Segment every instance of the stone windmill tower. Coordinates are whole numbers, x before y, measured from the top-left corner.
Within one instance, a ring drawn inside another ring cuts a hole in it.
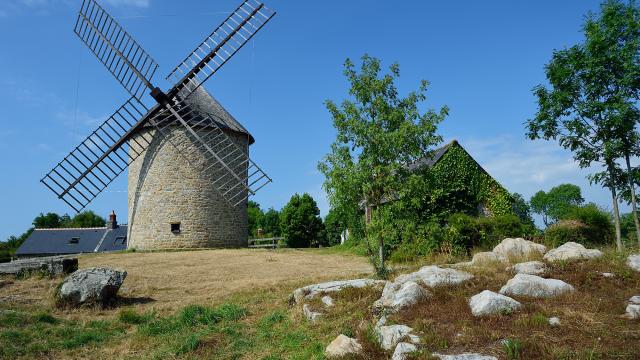
[[[74,31],[132,97],[47,174],[41,181],[59,197],[76,211],[82,210],[120,174],[128,167],[129,209],[128,246],[143,249],[247,246],[247,198],[272,181],[249,157],[249,146],[255,141],[249,132],[201,86],[276,14],[256,0],[246,0],[166,77],[175,85],[165,93],[150,83],[158,65],[121,26],[94,0],[83,0]],[[147,107],[144,96],[146,91],[157,104]]]

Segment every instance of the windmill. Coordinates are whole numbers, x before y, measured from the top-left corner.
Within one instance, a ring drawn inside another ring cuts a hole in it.
[[[246,242],[247,233],[246,204],[248,198],[270,182],[271,178],[249,158],[248,147],[254,140],[251,136],[201,85],[214,74],[276,14],[257,0],[245,0],[177,66],[166,77],[173,85],[166,93],[151,83],[158,68],[157,63],[95,0],[83,0],[74,29],[75,33],[130,95],[129,99],[40,180],[40,181],[77,212],[81,211],[129,166],[129,247],[137,243],[139,248],[239,246]],[[145,104],[145,94],[149,94],[156,103],[148,108]]]

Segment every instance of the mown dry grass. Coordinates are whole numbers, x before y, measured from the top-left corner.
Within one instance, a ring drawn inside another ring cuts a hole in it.
[[[101,265],[120,266],[130,271],[119,307],[109,309],[57,310],[43,301],[56,280],[33,278],[15,281],[0,289],[0,297],[14,297],[9,302],[0,299],[0,349],[0,358],[141,359],[324,359],[323,349],[340,333],[358,338],[364,349],[364,353],[348,359],[389,359],[391,354],[380,349],[373,328],[375,318],[370,305],[380,296],[380,289],[348,289],[332,295],[336,304],[333,308],[325,308],[318,298],[307,302],[313,309],[325,313],[317,323],[311,323],[304,318],[301,305],[289,306],[288,297],[294,287],[327,280],[359,277],[371,271],[365,259],[333,254],[329,252],[220,250],[211,252],[143,253],[116,254],[82,257],[81,267]],[[485,289],[496,291],[512,276],[501,266],[470,270],[476,275],[474,279],[459,286],[433,289],[431,298],[389,318],[389,322],[410,325],[422,339],[421,352],[412,359],[429,359],[431,352],[456,353],[467,351],[479,352],[505,359],[640,359],[640,322],[622,319],[627,298],[640,293],[640,274],[633,272],[624,265],[624,257],[609,252],[603,259],[554,265],[548,276],[564,280],[578,288],[575,293],[552,299],[516,298],[524,304],[522,311],[507,315],[476,318],[472,316],[467,302],[471,296]],[[549,327],[547,318],[558,315],[562,323],[560,327]],[[424,264],[414,263],[394,273],[411,271]],[[509,358],[504,343],[507,339],[513,352]],[[614,278],[604,278],[598,272],[613,272]],[[18,314],[8,315],[2,309],[16,309]],[[151,297],[155,301],[138,303],[146,297]],[[222,281],[211,279],[218,274]]]

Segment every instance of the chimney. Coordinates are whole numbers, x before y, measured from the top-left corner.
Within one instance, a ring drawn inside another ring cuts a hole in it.
[[[106,223],[106,227],[109,229],[114,229],[118,227],[118,226],[115,213],[112,209],[112,213],[109,216],[109,218],[107,222]]]

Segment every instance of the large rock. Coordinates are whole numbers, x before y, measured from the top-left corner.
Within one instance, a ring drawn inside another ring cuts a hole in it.
[[[331,358],[338,357],[342,357],[347,355],[360,353],[362,351],[362,347],[357,340],[346,336],[341,334],[333,340],[327,347],[325,350],[325,355]]]
[[[521,308],[521,304],[517,301],[511,298],[494,292],[489,290],[485,290],[471,297],[469,303],[472,312],[474,316],[479,316],[510,313],[518,310]]]
[[[426,266],[415,272],[398,276],[393,282],[388,282],[384,287],[381,298],[374,303],[375,308],[386,308],[393,311],[413,304],[419,300],[431,295],[417,284],[421,283],[430,287],[446,285],[455,285],[473,278],[473,275],[463,271],[435,266]]]
[[[335,292],[340,291],[346,288],[361,288],[371,286],[382,285],[387,282],[383,280],[363,279],[354,279],[356,280],[333,281],[317,284],[310,285],[297,289],[292,293],[291,298],[294,303],[298,303],[305,299],[311,299],[317,295],[323,293]]]
[[[398,343],[392,356],[392,360],[406,360],[407,356],[408,355],[412,353],[417,351],[417,347],[413,344],[405,342],[402,342]]]
[[[538,275],[543,274],[546,270],[546,266],[543,262],[539,261],[531,261],[527,262],[524,262],[513,265],[508,270],[516,273],[523,274]]]
[[[565,260],[569,260],[588,259],[597,258],[603,255],[602,251],[595,249],[586,249],[583,245],[573,242],[568,242],[556,248],[551,250],[545,254],[544,259],[551,262]]]
[[[479,252],[474,255],[470,263],[471,266],[486,266],[495,265],[508,264],[509,260],[503,255],[499,253],[493,252]]]
[[[637,254],[633,255],[629,255],[627,261],[627,265],[632,269],[638,272],[640,272],[640,254]]]
[[[93,305],[99,304],[105,306],[115,299],[118,291],[127,276],[127,272],[123,270],[118,270],[102,267],[81,269],[64,279],[56,295],[58,304],[66,306]]]
[[[575,291],[574,287],[561,280],[553,279],[546,279],[535,275],[523,274],[516,274],[513,278],[508,281],[506,285],[501,288],[499,292],[501,294],[517,296],[525,296],[543,298],[557,296],[568,292]]]
[[[334,305],[334,300],[330,296],[326,295],[321,298],[322,303],[327,307],[333,307]]]
[[[414,281],[409,281],[401,284],[391,283],[386,285],[382,295],[382,296],[375,304],[376,307],[382,307],[393,311],[397,311],[412,305],[425,298],[429,297],[430,293],[424,289]]]
[[[441,360],[498,360],[498,358],[493,356],[488,356],[475,353],[465,353],[453,355],[445,355],[437,353],[433,353],[432,356],[440,359]]]
[[[400,342],[407,337],[411,343],[419,343],[420,338],[412,334],[413,329],[405,325],[389,325],[387,326],[381,326],[377,328],[378,336],[381,347],[386,350],[391,350]]]
[[[625,316],[629,319],[635,320],[636,319],[640,319],[640,296],[633,296],[628,300],[628,304],[626,308],[626,312]]]
[[[409,281],[413,281],[417,283],[422,283],[429,287],[434,287],[444,285],[456,285],[473,278],[471,274],[463,271],[431,265],[432,266],[425,266],[415,272],[398,276],[393,283],[396,284],[401,284]]]
[[[546,252],[547,250],[545,246],[520,238],[505,238],[501,243],[494,247],[493,252],[501,255],[510,260],[519,259],[523,259],[540,256]]]

